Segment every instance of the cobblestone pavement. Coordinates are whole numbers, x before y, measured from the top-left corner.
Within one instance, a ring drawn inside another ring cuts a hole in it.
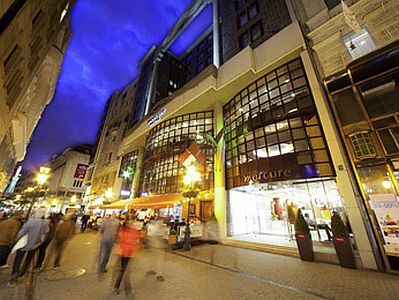
[[[34,299],[72,299],[184,299],[399,299],[399,277],[375,272],[344,269],[338,266],[320,263],[311,263],[303,262],[296,258],[281,256],[248,250],[215,245],[195,246],[191,252],[178,251],[162,256],[159,250],[144,250],[131,261],[129,275],[132,287],[132,294],[126,295],[123,283],[121,295],[113,295],[113,284],[117,267],[117,256],[113,255],[109,265],[109,272],[99,277],[96,272],[98,245],[97,235],[90,233],[76,235],[67,248],[60,270],[43,272],[35,275],[34,286]],[[5,287],[10,275],[10,269],[0,271],[0,299],[25,299],[29,278],[25,278],[14,288]],[[161,282],[157,281],[154,276],[145,274],[159,257],[166,259],[163,265],[165,281]],[[212,253],[214,258],[211,266]]]

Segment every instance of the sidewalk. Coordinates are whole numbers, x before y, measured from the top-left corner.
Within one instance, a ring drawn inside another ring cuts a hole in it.
[[[314,296],[318,298],[335,299],[399,299],[399,276],[371,271],[346,269],[336,265],[317,262],[305,262],[297,258],[278,255],[221,245],[200,245],[202,246],[193,247],[191,251],[187,252],[180,250],[175,252],[175,255],[181,256],[210,265],[212,252],[214,250],[214,266],[218,268],[225,269],[238,274],[242,277],[250,278],[255,281],[262,282],[268,285],[279,287],[283,289],[295,291],[303,295]]]

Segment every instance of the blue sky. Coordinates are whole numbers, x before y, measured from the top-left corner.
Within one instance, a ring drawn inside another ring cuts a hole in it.
[[[191,0],[78,0],[72,11],[71,18],[73,35],[65,55],[61,72],[53,100],[44,112],[40,121],[32,137],[24,163],[24,168],[36,168],[50,159],[53,154],[61,152],[67,147],[82,143],[94,143],[106,101],[116,90],[121,90],[137,76],[138,68],[140,61],[153,44],[159,44],[188,5]],[[211,8],[209,5],[176,41],[171,47],[172,51],[178,55],[211,24]]]

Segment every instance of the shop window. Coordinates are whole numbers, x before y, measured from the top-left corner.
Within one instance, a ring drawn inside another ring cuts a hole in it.
[[[362,95],[364,103],[368,112],[371,117],[375,117],[390,113],[394,113],[399,111],[399,72],[392,74],[392,75],[377,79],[360,86],[361,95]]]
[[[376,151],[374,146],[371,140],[370,134],[367,132],[360,132],[349,136],[352,147],[353,150],[356,157],[356,158],[361,160],[363,159],[372,158],[376,156]]]
[[[354,33],[356,32],[352,32],[343,38],[343,40],[344,44],[352,58],[352,59],[356,59],[362,56],[375,50],[376,50],[376,46],[375,46],[374,42],[366,29],[366,28],[363,27],[361,33],[359,34]]]

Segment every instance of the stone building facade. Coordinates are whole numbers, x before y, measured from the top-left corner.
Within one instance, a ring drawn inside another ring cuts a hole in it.
[[[4,189],[17,162],[23,160],[32,134],[43,111],[48,103],[52,100],[65,51],[71,35],[69,19],[70,11],[75,1],[37,0],[32,1],[20,0],[7,0],[1,2],[0,7],[0,192]]]

